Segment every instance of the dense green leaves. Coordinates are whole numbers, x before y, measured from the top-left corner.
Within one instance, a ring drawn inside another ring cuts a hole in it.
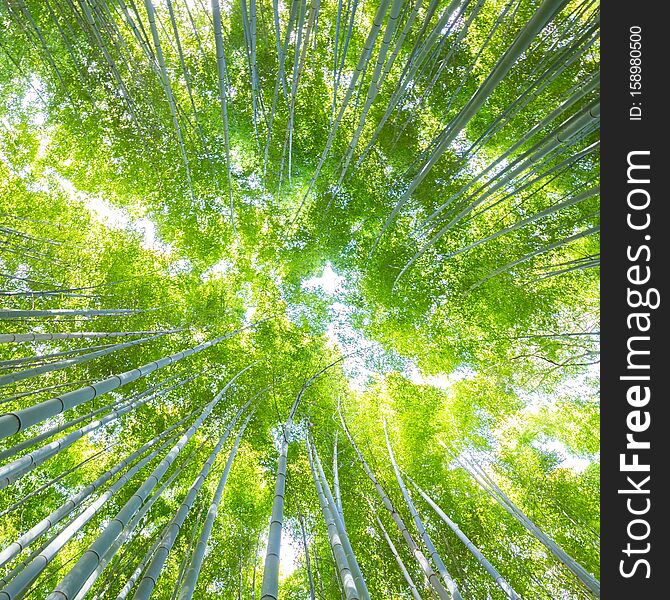
[[[158,598],[188,597],[197,548],[204,551],[193,598],[260,598],[271,517],[282,520],[278,592],[280,598],[366,597],[340,577],[354,556],[371,597],[508,598],[511,592],[490,575],[497,572],[522,598],[587,598],[590,593],[558,555],[508,508],[514,506],[589,574],[598,575],[598,83],[598,6],[590,0],[432,1],[247,0],[226,3],[186,0],[4,0],[0,5],[0,387],[1,424],[0,553],[2,564],[0,598],[47,598],[65,577],[68,599],[132,597],[142,579]],[[131,524],[86,583],[74,567],[95,540],[110,533],[123,506],[134,506]],[[167,454],[222,388],[241,373],[175,457]],[[250,400],[204,480],[192,487],[225,428]],[[286,485],[281,507],[272,505],[285,432]],[[249,417],[219,499],[214,495],[241,427]],[[64,505],[66,514],[27,539],[24,534]],[[86,487],[158,437],[155,443],[93,488]],[[452,521],[450,526],[410,483],[416,482]],[[333,459],[336,438],[341,518],[338,522]],[[135,497],[140,485],[162,463],[158,481]],[[305,442],[308,437],[323,468],[312,470]],[[41,552],[46,557],[33,577],[24,566]],[[89,390],[74,403],[52,400],[75,390]],[[433,547],[427,548],[415,526],[420,521]],[[346,439],[339,412],[357,449]]]

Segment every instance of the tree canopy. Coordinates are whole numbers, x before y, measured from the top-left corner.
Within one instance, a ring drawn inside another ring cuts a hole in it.
[[[0,598],[296,598],[582,599],[599,596],[598,364],[599,360],[599,6],[593,0],[210,0],[2,0],[0,12]]]

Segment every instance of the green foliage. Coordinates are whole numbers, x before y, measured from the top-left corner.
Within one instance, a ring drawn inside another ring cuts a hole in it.
[[[597,9],[589,2],[566,2],[447,148],[437,155],[438,142],[542,4],[537,0],[461,2],[446,31],[434,30],[447,3],[405,2],[382,81],[341,184],[343,162],[367,95],[387,18],[346,107],[347,88],[365,47],[378,2],[343,2],[336,56],[335,42],[338,2],[232,2],[222,7],[228,123],[222,121],[211,9],[191,0],[153,1],[176,117],[175,123],[143,2],[20,0],[0,3],[0,310],[133,310],[127,314],[3,318],[1,334],[121,333],[115,337],[0,342],[0,376],[147,336],[130,332],[171,332],[109,354],[0,387],[0,408],[9,415],[231,333],[225,340],[0,440],[0,469],[124,406],[152,386],[174,387],[95,429],[0,488],[0,551],[124,458],[190,414],[184,429],[226,383],[248,366],[160,480],[176,475],[90,588],[90,597],[114,598],[176,512],[214,445],[237,410],[251,399],[256,409],[233,462],[195,591],[195,598],[259,598],[283,424],[306,381],[331,364],[303,390],[290,435],[279,590],[281,599],[309,598],[306,544],[317,598],[339,598],[341,591],[305,448],[310,435],[332,487],[335,438],[344,523],[371,597],[410,598],[408,587],[375,521],[371,505],[385,525],[422,597],[433,593],[343,433],[339,413],[396,510],[418,538],[388,457],[383,422],[402,471],[426,490],[523,598],[590,597],[575,576],[479,485],[459,460],[469,456],[521,510],[590,573],[598,574],[598,234],[578,236],[599,227],[598,194],[521,226],[514,225],[598,185],[597,118],[544,154],[539,152],[563,124],[597,99],[597,85],[576,96],[597,75]],[[152,471],[171,445],[146,465],[73,536],[27,589],[29,598],[46,598]],[[465,546],[406,482],[432,541],[465,598],[507,597]],[[181,581],[232,445],[231,434],[181,527],[153,594],[167,600]],[[2,578],[109,487],[113,479],[2,567]],[[408,187],[421,172],[426,177],[389,220]],[[178,51],[167,5],[174,11],[182,57]],[[286,91],[279,75],[278,41],[285,69]],[[277,6],[281,37],[275,35],[273,6]],[[33,447],[33,437],[62,426]],[[251,5],[258,12],[251,36]]]

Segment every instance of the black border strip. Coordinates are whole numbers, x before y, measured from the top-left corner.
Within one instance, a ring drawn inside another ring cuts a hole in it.
[[[601,87],[602,113],[601,129],[602,315],[602,406],[601,429],[602,455],[602,598],[670,599],[667,582],[667,513],[670,509],[670,454],[668,450],[670,423],[666,417],[669,399],[665,384],[670,368],[670,340],[663,318],[669,297],[667,286],[670,260],[664,208],[668,201],[665,181],[670,175],[665,136],[668,124],[664,84],[670,77],[670,32],[661,13],[662,3],[640,2],[633,3],[609,2],[602,6]],[[636,36],[630,37],[639,27],[641,39],[641,94],[635,95],[636,67]],[[659,292],[660,306],[655,309],[631,306],[639,299],[635,293],[628,299],[628,290],[637,290],[654,305],[652,288]],[[626,471],[621,468],[620,455],[625,453],[628,464],[636,461],[632,454],[637,454],[639,463],[649,465],[649,471]],[[630,426],[641,430],[633,433],[635,441],[649,441],[650,449],[626,449]],[[630,155],[630,160],[642,165],[646,160],[650,170],[631,170],[632,184],[627,177],[629,153],[637,151],[650,153]],[[629,387],[640,384],[642,399],[648,385],[651,398],[646,406],[632,390],[630,403],[627,397]],[[636,325],[646,325],[645,319],[632,317],[629,330],[628,315],[647,311],[651,325],[648,332],[641,333]],[[632,202],[641,205],[648,192],[651,201],[647,209],[631,210],[628,205],[628,194],[632,192]],[[626,221],[630,212],[633,225],[645,223],[647,213],[650,218],[649,227],[635,231]],[[649,381],[621,380],[621,376],[649,375]],[[632,284],[630,279],[644,280],[650,267],[651,278],[646,284]],[[635,490],[628,477],[644,491],[634,494],[618,490]],[[637,350],[649,350],[650,354],[630,354],[628,343]],[[648,364],[649,369],[629,367],[629,360],[638,365]],[[651,339],[630,340],[636,336],[648,335]],[[643,514],[631,515],[631,510],[642,511],[648,508]]]

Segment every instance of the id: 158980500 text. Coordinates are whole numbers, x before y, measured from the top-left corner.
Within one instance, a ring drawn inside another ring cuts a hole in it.
[[[629,119],[632,121],[638,121],[642,120],[642,104],[641,100],[642,96],[642,28],[639,26],[631,26],[629,30],[629,51],[628,55],[629,59],[629,92],[634,101],[632,103],[629,109]]]

